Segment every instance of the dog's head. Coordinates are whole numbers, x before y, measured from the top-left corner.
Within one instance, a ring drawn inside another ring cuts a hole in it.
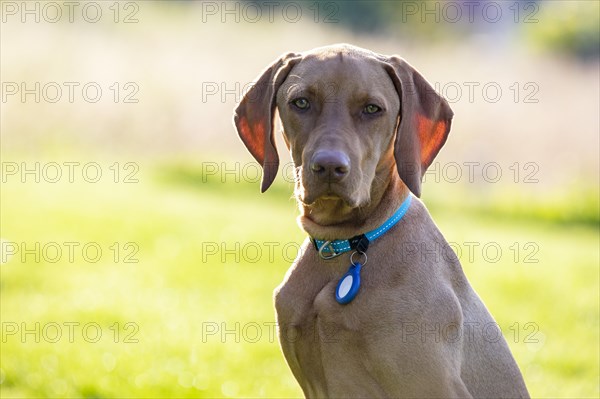
[[[422,176],[446,140],[450,127],[453,114],[447,103],[412,66],[397,56],[384,56],[349,45],[336,45],[316,49],[302,54],[290,53],[279,58],[262,73],[255,84],[245,95],[235,111],[234,121],[241,139],[255,158],[263,167],[262,192],[272,184],[278,170],[279,160],[275,146],[273,127],[276,108],[282,121],[284,139],[291,153],[296,173],[296,197],[305,206],[330,202],[339,204],[350,209],[362,207],[370,203],[373,187],[389,176],[390,169],[397,170],[401,179],[415,195],[420,196]]]

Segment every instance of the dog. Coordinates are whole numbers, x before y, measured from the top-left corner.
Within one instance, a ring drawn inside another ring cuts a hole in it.
[[[268,189],[277,174],[279,160],[274,137],[275,110],[281,119],[283,137],[295,167],[295,195],[301,211],[297,222],[309,235],[281,285],[275,289],[274,296],[280,344],[288,364],[307,398],[529,398],[524,379],[496,323],[465,277],[459,261],[420,200],[422,176],[448,138],[453,114],[448,104],[414,67],[398,56],[385,56],[344,43],[281,56],[259,75],[255,85],[243,96],[234,113],[234,124],[243,143],[263,169],[262,192]]]

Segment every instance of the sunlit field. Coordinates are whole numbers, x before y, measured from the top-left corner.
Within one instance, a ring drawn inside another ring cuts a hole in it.
[[[448,99],[455,115],[449,139],[425,177],[422,199],[458,257],[468,278],[500,326],[534,398],[596,398],[600,396],[599,75],[592,34],[578,42],[577,29],[588,26],[598,35],[598,7],[590,2],[542,2],[535,24],[478,25],[468,34],[458,25],[449,27],[415,23],[381,30],[365,30],[367,8],[340,15],[341,24],[323,24],[305,18],[294,25],[278,19],[275,23],[222,23],[217,17],[202,23],[201,2],[141,2],[133,24],[114,23],[107,4],[101,23],[23,23],[9,15],[1,27],[0,210],[0,398],[210,398],[233,397],[297,398],[303,396],[283,357],[276,337],[272,296],[306,236],[296,224],[297,209],[284,145],[278,140],[283,167],[272,189],[260,194],[260,170],[237,137],[230,118],[244,87],[280,54],[344,41],[385,54],[402,54]],[[105,93],[97,103],[84,100],[78,88],[72,102],[66,94],[57,102],[6,94],[24,83],[33,88],[37,82],[97,84]],[[498,99],[482,87],[500,88]]]
[[[256,184],[228,182],[202,174],[202,166],[192,163],[144,164],[133,183],[116,183],[112,180],[97,183],[35,184],[7,183],[2,190],[2,239],[18,244],[17,250],[2,266],[2,397],[295,397],[302,396],[283,359],[274,335],[271,295],[304,237],[295,224],[296,205],[290,200],[291,186],[280,181],[273,192],[260,195]],[[485,210],[448,210],[439,198],[445,187],[425,186],[425,201],[431,198],[433,217],[459,254],[467,275],[497,320],[514,353],[534,397],[591,397],[597,393],[598,355],[598,232],[596,227]],[[22,241],[31,249],[36,241],[48,247],[38,258],[23,252]],[[79,241],[70,258],[67,243]],[[92,249],[82,250],[87,243],[96,243]],[[557,217],[566,210],[556,208]]]

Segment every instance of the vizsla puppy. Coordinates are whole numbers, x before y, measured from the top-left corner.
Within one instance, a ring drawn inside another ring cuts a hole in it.
[[[295,163],[296,182],[295,193],[300,209],[299,224],[309,235],[301,252],[274,294],[281,347],[289,365],[307,398],[318,398],[435,398],[514,398],[529,397],[523,378],[496,323],[467,280],[457,259],[419,198],[422,176],[448,137],[453,114],[449,106],[413,67],[397,56],[385,56],[348,45],[337,45],[282,56],[264,71],[236,108],[234,121],[241,139],[263,168],[262,191],[266,190],[275,178],[279,164],[274,138],[275,109],[279,110],[285,142]]]

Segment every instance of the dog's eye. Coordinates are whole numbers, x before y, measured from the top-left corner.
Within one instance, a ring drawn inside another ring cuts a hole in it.
[[[366,114],[375,114],[381,111],[382,109],[382,108],[376,105],[372,104],[368,104],[364,109],[363,112]]]
[[[291,101],[291,103],[296,107],[301,110],[305,110],[309,108],[310,106],[309,101],[305,98],[298,98]]]

